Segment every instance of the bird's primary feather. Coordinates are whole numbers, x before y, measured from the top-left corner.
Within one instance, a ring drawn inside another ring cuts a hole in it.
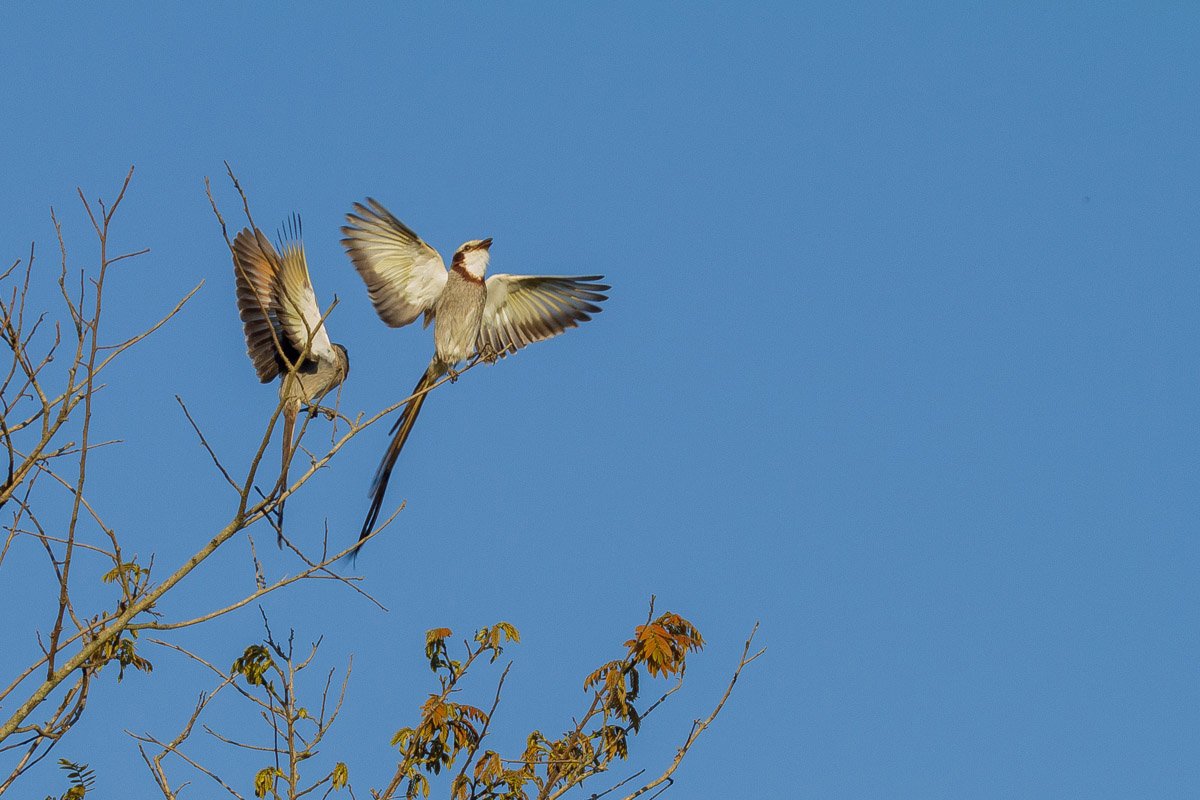
[[[482,351],[489,348],[498,355],[511,354],[531,343],[553,337],[588,320],[603,309],[596,304],[608,298],[603,292],[612,287],[598,282],[604,276],[527,276],[496,274],[486,280],[487,296],[481,325],[479,346]]]

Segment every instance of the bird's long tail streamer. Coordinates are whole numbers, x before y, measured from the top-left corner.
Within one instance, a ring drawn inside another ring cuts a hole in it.
[[[429,366],[413,390],[413,397],[406,405],[391,430],[394,436],[376,472],[370,489],[371,503],[367,516],[360,531],[359,544],[351,554],[356,555],[363,539],[371,533],[375,526],[381,511],[384,497],[393,468],[414,424],[430,388],[445,374],[446,368],[435,360]]]
[[[292,455],[292,445],[295,425],[299,411],[299,403],[289,402],[284,409],[284,422],[282,434],[282,454],[281,471],[279,481],[279,492],[285,492],[289,486],[288,475],[289,467]],[[278,514],[277,519],[278,526],[277,537],[277,544],[281,549],[283,545],[284,500],[280,500],[277,509]]]

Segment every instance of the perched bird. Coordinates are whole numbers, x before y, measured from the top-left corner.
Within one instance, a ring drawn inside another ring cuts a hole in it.
[[[375,526],[394,464],[408,437],[429,389],[461,362],[478,354],[487,358],[502,357],[535,342],[558,335],[599,313],[609,286],[598,282],[603,276],[533,276],[497,274],[485,279],[492,239],[470,240],[456,249],[448,272],[440,255],[378,202],[368,197],[365,205],[356,203],[342,230],[342,243],[366,286],[377,314],[390,327],[403,327],[424,314],[424,326],[434,323],[435,353],[392,430],[393,438],[377,470],[370,491],[372,503],[360,533],[360,543]]]
[[[281,377],[280,398],[284,403],[280,490],[286,489],[288,468],[292,455],[294,428],[301,406],[318,400],[343,382],[350,371],[346,347],[331,342],[311,283],[302,242],[299,216],[293,216],[280,238],[278,253],[260,230],[243,229],[235,238],[233,246],[237,304],[244,329],[248,354],[262,383]],[[279,524],[282,531],[283,502],[279,506]]]

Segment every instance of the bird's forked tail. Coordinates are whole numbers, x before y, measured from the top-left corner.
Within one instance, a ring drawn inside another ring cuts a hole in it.
[[[300,407],[299,402],[289,401],[285,405],[283,413],[284,421],[282,436],[282,456],[280,476],[277,491],[281,493],[286,492],[289,486],[288,475],[290,462],[293,455],[293,438],[295,426]],[[277,506],[277,544],[281,549],[283,545],[284,500],[280,499]]]
[[[434,359],[413,390],[413,397],[405,406],[391,430],[393,438],[378,467],[372,482],[370,490],[371,504],[360,532],[359,544],[349,556],[355,556],[364,539],[373,531],[381,511],[384,497],[392,471],[399,455],[402,450],[431,387],[446,373],[446,366]]]

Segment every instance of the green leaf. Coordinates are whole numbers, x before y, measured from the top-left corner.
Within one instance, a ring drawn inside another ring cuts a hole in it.
[[[148,573],[148,571],[139,566],[136,562],[122,562],[106,573],[102,577],[102,582],[107,583],[113,583],[119,580],[127,580],[129,575],[135,580]]]
[[[267,767],[256,773],[254,781],[254,792],[256,797],[261,798],[265,798],[267,794],[273,791],[276,779],[285,777],[281,771],[274,767]]]
[[[95,772],[89,768],[87,764],[81,764],[73,762],[65,758],[59,758],[59,768],[66,771],[72,786],[63,796],[62,800],[80,800],[95,786]]]
[[[405,749],[405,745],[408,739],[412,737],[414,733],[413,728],[405,727],[398,730],[393,736],[390,742],[392,746],[399,746],[402,751]]]
[[[426,637],[425,655],[429,660],[431,671],[436,672],[440,669],[450,665],[445,639],[453,634],[451,629],[443,627],[427,630]]]
[[[232,665],[231,672],[242,675],[250,685],[265,685],[264,676],[267,670],[275,666],[267,648],[261,645],[250,645],[245,651]]]
[[[496,627],[503,631],[508,640],[513,642],[520,643],[520,636],[519,632],[514,626],[507,622],[501,621],[496,624]]]

